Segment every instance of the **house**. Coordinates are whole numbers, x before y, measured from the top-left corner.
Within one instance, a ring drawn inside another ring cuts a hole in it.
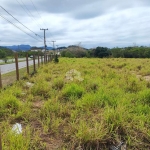
[[[29,51],[36,52],[41,51],[41,49],[33,49]]]

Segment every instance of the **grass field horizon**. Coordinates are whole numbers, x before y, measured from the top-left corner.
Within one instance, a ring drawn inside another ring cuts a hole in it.
[[[34,76],[30,77],[28,75],[24,76],[24,80],[15,83],[0,91],[0,131],[2,139],[2,146],[4,150],[10,149],[11,150],[48,150],[52,149],[67,150],[77,150],[81,149],[86,150],[108,150],[111,145],[117,146],[120,142],[124,142],[128,149],[133,149],[144,150],[150,149],[150,66],[149,68],[150,60],[148,59],[136,59],[114,58],[105,58],[101,59],[95,58],[60,58],[58,63],[50,63],[43,65],[39,68]],[[20,123],[23,129],[21,134],[12,133],[12,126],[16,123]]]

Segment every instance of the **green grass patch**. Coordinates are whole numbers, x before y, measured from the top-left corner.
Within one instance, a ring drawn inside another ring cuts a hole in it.
[[[117,146],[120,141],[126,142],[127,149],[150,149],[150,91],[149,87],[150,82],[148,77],[150,59],[123,59],[119,58],[115,59],[90,59],[84,58],[80,59],[72,58],[59,58],[59,63],[52,62],[47,64],[42,65],[32,77],[24,75],[24,79],[0,91],[0,126],[2,138],[2,144],[4,149],[43,149],[80,149],[87,150],[104,149],[109,149],[111,145]],[[23,128],[23,133],[16,136],[12,134],[11,130],[14,123],[21,123]],[[28,87],[25,82],[32,83],[32,86]],[[2,77],[10,77],[7,74]],[[78,74],[81,78],[76,78]]]

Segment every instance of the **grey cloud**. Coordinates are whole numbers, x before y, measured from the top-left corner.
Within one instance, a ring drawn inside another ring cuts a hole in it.
[[[88,47],[97,46],[106,46],[111,47],[115,46],[130,45],[134,42],[146,44],[148,44],[149,38],[150,27],[149,22],[150,21],[149,16],[150,12],[149,10],[150,4],[150,0],[128,0],[124,1],[118,0],[61,0],[32,0],[40,13],[44,21],[49,29],[46,33],[46,37],[47,41],[56,40],[58,43],[67,45],[68,44],[81,42]],[[40,18],[33,6],[30,0],[22,0],[26,5],[32,14],[34,15],[35,21],[28,15],[16,1],[4,0],[0,0],[2,1],[1,5],[14,15],[18,20],[37,33],[43,36],[43,32],[39,28],[45,28]],[[0,18],[0,26],[1,32],[0,39],[4,39],[2,44],[20,44],[43,45],[43,41],[41,42],[35,40],[26,35],[8,23],[4,20]],[[8,15],[1,10],[0,9],[0,14],[4,15],[14,23],[22,27]],[[29,33],[31,32],[25,30]]]
[[[103,13],[104,9],[101,8],[104,2],[104,0],[102,0],[100,3],[99,0],[95,0],[94,2],[90,0],[86,0],[82,1],[78,0],[74,1],[76,0],[71,1],[69,0],[64,0],[60,2],[59,0],[54,0],[56,1],[49,0],[51,1],[48,1],[47,5],[42,5],[42,1],[39,7],[39,4],[37,7],[41,9],[43,11],[51,13],[56,13],[65,14],[73,18],[78,19],[86,19],[98,16],[99,14]],[[43,2],[44,4],[44,1]]]
[[[115,0],[94,0],[95,1],[87,0],[68,0],[64,0],[62,1],[58,0],[52,1],[54,0],[48,0],[50,1],[42,0],[37,7],[43,11],[45,11],[51,13],[69,13],[69,16],[74,18],[77,19],[87,19],[99,16],[100,15],[102,15],[106,13],[110,13],[112,11],[120,10],[134,7],[141,6],[142,3],[143,5],[145,4],[139,1],[141,0],[129,0],[125,1]],[[47,2],[47,4],[45,5],[43,4]]]

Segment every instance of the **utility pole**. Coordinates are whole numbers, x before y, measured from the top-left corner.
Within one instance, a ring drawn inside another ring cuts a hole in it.
[[[58,49],[58,47],[60,45],[55,45],[57,46],[57,55],[59,50]]]
[[[45,53],[45,58],[46,56],[46,46],[47,48],[46,44],[45,31],[49,29],[41,29],[39,30],[44,30],[44,41]]]
[[[53,43],[54,54],[55,57],[55,47],[54,43],[57,41],[52,41]]]

